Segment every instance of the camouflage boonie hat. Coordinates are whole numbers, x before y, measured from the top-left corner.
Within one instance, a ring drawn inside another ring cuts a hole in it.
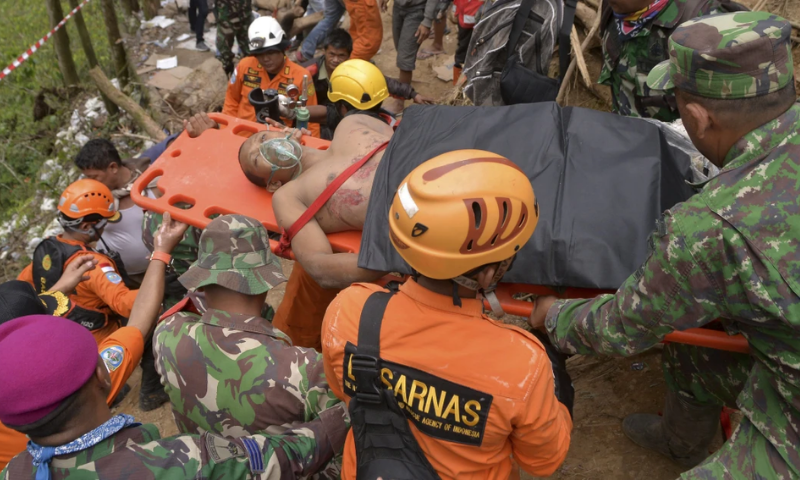
[[[729,13],[707,16],[686,22],[676,29],[669,39],[669,60],[662,62],[652,69],[647,78],[647,84],[651,89],[667,90],[676,88],[687,93],[714,99],[733,99],[757,97],[775,92],[787,86],[793,79],[793,65],[790,40],[791,26],[785,19],[767,12],[758,12]]]
[[[209,285],[218,285],[246,295],[256,295],[264,293],[287,280],[283,274],[279,259],[270,251],[268,233],[261,223],[254,219],[241,215],[223,215],[211,221],[200,236],[198,260],[178,279],[186,289],[195,289]]]

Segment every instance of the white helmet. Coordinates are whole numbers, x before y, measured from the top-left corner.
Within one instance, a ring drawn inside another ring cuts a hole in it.
[[[277,49],[283,50],[281,44],[285,38],[285,34],[278,21],[270,16],[264,16],[256,19],[251,23],[248,29],[249,45],[249,49],[251,54],[263,53],[270,50]]]

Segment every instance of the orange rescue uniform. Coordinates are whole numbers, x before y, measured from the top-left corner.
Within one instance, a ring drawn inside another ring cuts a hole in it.
[[[294,262],[285,290],[284,297],[273,318],[273,325],[289,336],[294,346],[313,348],[318,351],[322,351],[321,340],[321,329],[326,310],[340,291],[339,289],[326,289],[321,287],[302,267],[299,262]]]
[[[144,341],[139,330],[132,327],[121,327],[98,345],[98,350],[108,370],[111,381],[111,389],[107,398],[107,402],[110,406],[140,361],[144,350]],[[13,457],[25,450],[28,439],[26,435],[11,429],[0,423],[0,472]]]
[[[507,479],[517,471],[512,457],[526,471],[536,476],[550,476],[561,464],[567,455],[572,424],[568,409],[555,398],[552,367],[544,348],[534,336],[523,330],[491,320],[482,314],[482,303],[475,299],[462,299],[462,307],[453,306],[453,297],[435,294],[409,279],[389,303],[382,323],[380,355],[384,362],[381,374],[383,384],[393,390],[412,427],[413,433],[430,462],[443,479]],[[322,331],[324,367],[332,391],[341,399],[349,403],[352,387],[347,350],[357,346],[360,315],[367,298],[382,287],[371,284],[355,284],[341,292],[331,304],[325,316]],[[346,440],[341,478],[356,479],[356,454],[352,429]]]
[[[345,7],[351,19],[350,26],[350,34],[353,40],[353,49],[350,58],[370,61],[380,48],[383,37],[383,27],[381,15],[377,0],[344,0]]]
[[[87,273],[89,279],[78,284],[74,293],[69,296],[71,302],[75,305],[105,313],[109,319],[103,327],[92,331],[98,345],[120,327],[118,316],[129,318],[138,290],[129,290],[121,280],[113,262],[104,254],[96,252],[89,252],[97,262],[97,267]],[[39,288],[33,283],[33,263],[24,268],[17,279],[31,284],[38,292]],[[57,240],[70,245],[79,246],[83,244],[78,241],[65,239],[59,235]],[[69,260],[64,266],[69,265]]]
[[[236,67],[228,85],[222,113],[251,121],[256,121],[255,108],[249,103],[249,93],[256,88],[277,90],[279,94],[286,95],[286,87],[292,83],[301,89],[304,74],[308,76],[308,96],[307,105],[317,105],[317,98],[313,83],[313,79],[308,70],[285,58],[285,63],[280,73],[271,78],[255,56],[249,56],[242,59]],[[318,123],[309,123],[309,129],[314,137],[320,138],[320,127]],[[291,120],[283,119],[285,125],[291,125]]]

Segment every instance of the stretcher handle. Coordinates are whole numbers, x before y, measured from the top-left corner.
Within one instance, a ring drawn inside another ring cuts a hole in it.
[[[679,343],[740,353],[749,353],[749,346],[747,341],[741,334],[732,336],[724,332],[715,330],[699,328],[694,328],[683,331],[675,331],[664,338],[663,343]],[[507,285],[501,284],[496,291],[497,297],[506,313],[527,318],[531,314],[533,303],[515,299],[511,296],[513,291],[522,288],[526,291],[535,290],[544,294],[556,294],[552,290],[542,287],[537,287],[517,285]],[[488,302],[484,302],[486,309],[490,308]],[[568,292],[567,297],[571,297]]]

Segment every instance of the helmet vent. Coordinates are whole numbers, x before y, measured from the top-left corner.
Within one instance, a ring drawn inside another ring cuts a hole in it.
[[[473,245],[473,240],[470,240],[468,244],[467,245],[467,251],[472,251]]]
[[[524,224],[526,219],[526,215],[523,213],[521,216],[520,221],[518,225],[518,228],[522,227]]]
[[[478,202],[472,201],[472,208],[474,216],[475,225],[475,229],[478,230],[481,228],[482,218],[482,210]],[[471,250],[471,246],[469,249]]]
[[[539,209],[538,200],[535,200],[534,205],[534,209],[536,217],[537,219],[539,216]]]
[[[368,93],[364,92],[361,98],[361,103],[367,103],[372,101],[371,97]]]
[[[428,230],[428,227],[420,223],[416,223],[412,230],[411,236],[415,238],[418,237],[423,234]]]
[[[276,38],[273,32],[271,32],[269,33],[269,37],[270,39],[274,39]]]
[[[494,246],[497,240],[498,236],[499,235],[495,235],[492,239],[491,241],[491,245]]]
[[[501,227],[506,225],[506,222],[508,214],[508,203],[504,200],[502,204],[503,208],[503,214],[501,223]],[[494,243],[494,242],[495,241],[491,242]]]

